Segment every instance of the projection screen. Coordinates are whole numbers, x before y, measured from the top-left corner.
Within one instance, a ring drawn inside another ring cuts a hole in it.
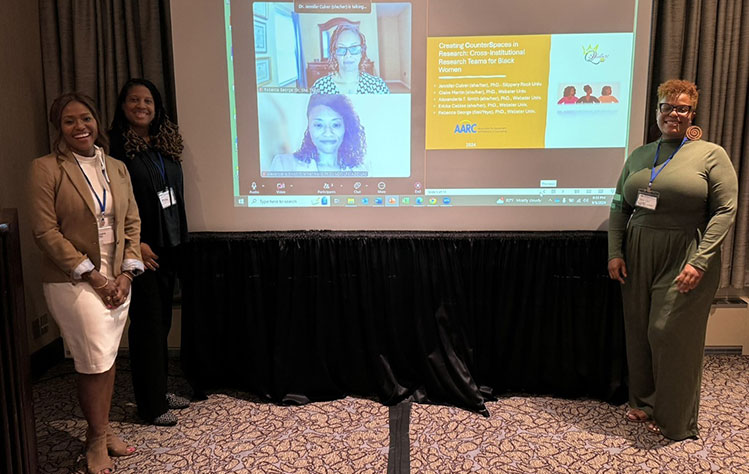
[[[171,3],[178,118],[185,145],[183,160],[188,218],[192,231],[338,230],[605,230],[613,188],[627,154],[643,142],[652,2],[632,0],[603,4],[589,0],[552,2],[469,0],[296,1],[292,2],[217,0]]]

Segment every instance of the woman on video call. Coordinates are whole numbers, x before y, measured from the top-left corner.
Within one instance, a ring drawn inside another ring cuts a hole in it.
[[[313,94],[310,98],[307,109],[307,126],[300,148],[292,154],[284,154],[276,155],[271,162],[270,171],[316,172],[320,173],[346,171],[367,171],[364,161],[366,150],[366,138],[364,130],[350,100],[344,95],[335,95]]]
[[[355,25],[344,24],[337,27],[331,37],[329,50],[330,56],[330,66],[333,72],[317,80],[311,88],[311,92],[321,94],[386,94],[390,92],[384,81],[380,78],[364,72],[364,66],[369,61],[366,54],[366,40],[364,36]]]

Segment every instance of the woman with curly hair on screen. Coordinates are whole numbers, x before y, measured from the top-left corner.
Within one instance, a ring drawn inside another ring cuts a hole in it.
[[[344,95],[313,94],[310,98],[307,109],[307,125],[300,149],[292,154],[277,154],[271,162],[270,171],[330,173],[334,174],[345,171],[367,171],[364,161],[366,150],[366,139],[364,130],[350,100]]]
[[[563,97],[558,100],[557,104],[575,104],[578,102],[578,98],[576,96],[576,91],[575,87],[570,85],[565,87],[563,91]]]

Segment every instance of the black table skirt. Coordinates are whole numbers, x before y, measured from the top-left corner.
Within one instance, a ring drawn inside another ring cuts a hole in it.
[[[196,390],[230,388],[248,391],[274,402],[295,403],[339,398],[348,395],[372,396],[386,404],[394,404],[408,397],[416,401],[450,404],[485,413],[484,400],[510,392],[569,397],[589,397],[617,403],[624,401],[626,368],[620,289],[606,274],[606,235],[600,232],[526,233],[345,232],[263,232],[259,233],[194,233],[183,247],[182,292],[182,361],[186,376]]]

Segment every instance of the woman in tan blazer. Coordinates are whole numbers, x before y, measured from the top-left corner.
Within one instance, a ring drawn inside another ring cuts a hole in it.
[[[110,473],[114,467],[110,456],[130,455],[136,450],[118,438],[109,428],[109,415],[115,375],[114,362],[129,308],[131,280],[143,270],[139,246],[140,221],[128,172],[124,164],[106,155],[107,137],[101,132],[98,113],[91,98],[79,93],[68,93],[57,98],[51,106],[50,121],[57,133],[51,154],[34,160],[31,167],[29,190],[33,235],[43,254],[42,277],[46,302],[73,356],[78,377],[78,399],[87,424],[86,455],[88,473]]]

